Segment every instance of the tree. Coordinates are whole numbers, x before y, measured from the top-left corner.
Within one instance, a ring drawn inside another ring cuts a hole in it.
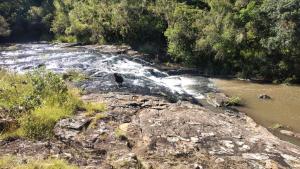
[[[11,31],[10,32],[9,25],[3,16],[0,15],[0,37],[4,37],[9,36]]]

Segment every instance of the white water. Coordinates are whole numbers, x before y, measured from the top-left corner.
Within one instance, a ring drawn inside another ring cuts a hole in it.
[[[92,50],[81,48],[64,48],[59,45],[43,44],[19,44],[14,47],[10,47],[6,48],[0,52],[0,66],[17,72],[23,73],[38,68],[36,67],[44,66],[49,70],[59,73],[66,72],[71,69],[80,71],[87,74],[91,77],[96,77],[100,78],[98,74],[107,74],[118,73],[125,75],[125,79],[131,88],[138,87],[149,88],[150,90],[155,87],[161,87],[169,89],[171,92],[181,94],[189,94],[198,99],[204,99],[204,93],[208,88],[208,79],[198,76],[185,76],[187,75],[170,76],[166,73],[158,70],[150,66],[130,60],[127,56],[100,53]]]

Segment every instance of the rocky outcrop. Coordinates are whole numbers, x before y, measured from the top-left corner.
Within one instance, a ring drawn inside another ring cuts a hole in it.
[[[270,100],[271,98],[269,95],[265,94],[261,94],[257,97],[260,99],[266,100]]]
[[[15,154],[24,157],[33,156],[38,158],[57,157],[66,159],[82,168],[96,168],[105,169],[114,168],[161,169],[199,169],[203,168],[222,169],[232,168],[241,169],[272,168],[300,168],[300,148],[296,146],[278,139],[264,128],[258,125],[251,119],[242,113],[230,111],[217,112],[186,102],[171,103],[163,99],[157,97],[127,94],[123,93],[110,93],[106,94],[92,94],[84,96],[83,100],[95,102],[103,102],[107,104],[107,111],[95,117],[87,117],[80,112],[73,117],[61,120],[56,126],[54,131],[57,138],[50,141],[35,142],[19,139],[0,141],[0,155]]]

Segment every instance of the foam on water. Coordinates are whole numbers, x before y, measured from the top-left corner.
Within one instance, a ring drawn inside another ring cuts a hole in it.
[[[187,93],[199,99],[204,97],[201,84],[204,78],[181,75],[179,76],[171,76],[152,67],[147,66],[129,59],[121,55],[104,54],[94,51],[80,48],[62,48],[57,45],[45,44],[20,44],[15,47],[0,52],[0,66],[2,66],[15,71],[23,73],[43,65],[48,69],[59,73],[64,72],[70,69],[76,69],[85,72],[94,72],[91,76],[101,73],[117,73],[126,74],[134,76],[133,80],[133,84],[139,86],[145,86],[144,79],[150,81],[158,86],[162,86],[168,88],[173,92],[181,94]],[[206,83],[204,87],[208,87]]]

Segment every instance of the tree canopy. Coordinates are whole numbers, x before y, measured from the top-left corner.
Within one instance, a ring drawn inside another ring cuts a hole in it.
[[[254,78],[282,82],[300,82],[300,0],[39,0],[17,0],[5,1],[1,0],[0,5],[0,31],[0,37],[19,34],[31,30],[39,32],[39,36],[53,34],[55,39],[64,42],[75,42],[107,44],[105,43],[117,44],[126,43],[144,52],[165,54],[171,57],[173,61],[184,63],[188,65],[197,66],[210,74],[226,74],[235,75],[245,78]]]

